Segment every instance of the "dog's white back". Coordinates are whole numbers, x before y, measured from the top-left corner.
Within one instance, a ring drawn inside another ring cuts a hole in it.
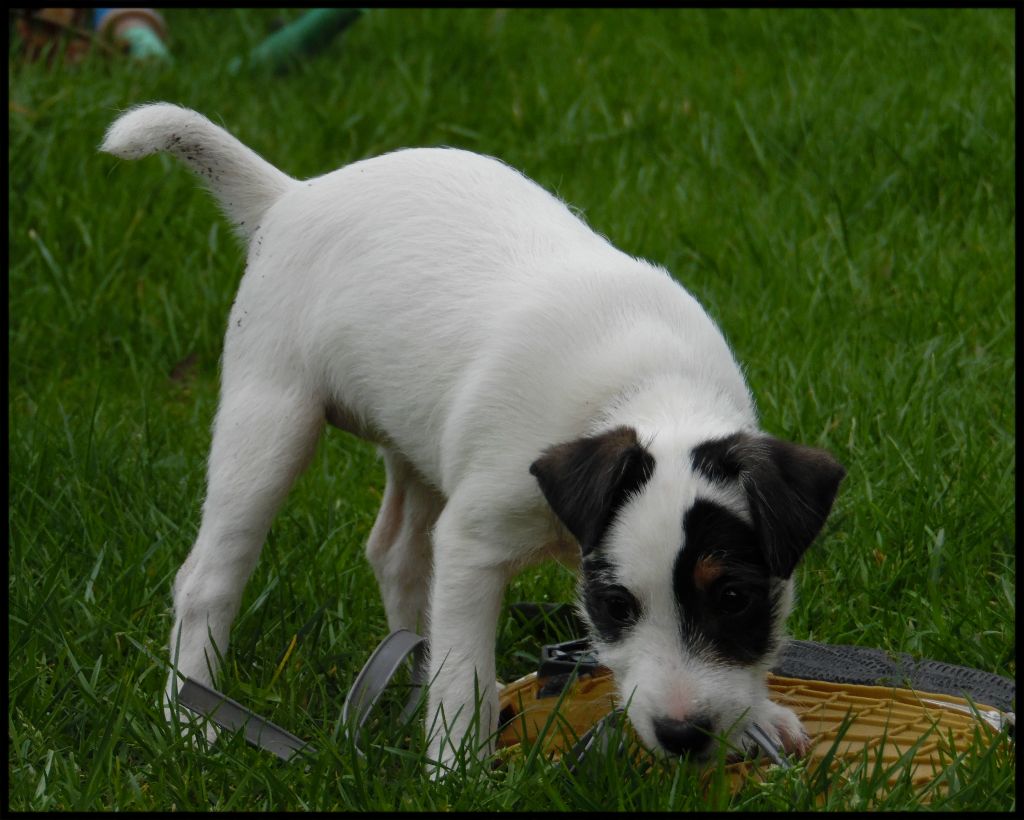
[[[454,149],[408,149],[357,163],[294,187],[268,210],[251,241],[247,271],[232,312],[230,333],[247,349],[254,345],[293,351],[288,367],[302,368],[322,391],[322,400],[357,418],[365,435],[383,439],[405,454],[432,484],[448,494],[483,457],[527,461],[513,466],[519,473],[545,445],[575,436],[637,376],[675,370],[683,377],[712,383],[737,416],[753,426],[753,412],[743,380],[720,333],[697,303],[663,271],[620,252],[588,228],[552,195],[496,159]],[[263,324],[247,335],[246,315],[273,310],[279,337],[268,340]],[[503,449],[495,424],[514,437]],[[283,260],[270,249],[287,246],[291,258]]]
[[[240,595],[274,513],[312,453],[325,421],[380,444],[388,472],[388,489],[367,546],[392,628],[430,625],[431,714],[449,726],[452,745],[434,732],[434,759],[448,763],[479,705],[484,739],[495,727],[494,634],[504,585],[517,570],[548,555],[584,561],[580,597],[596,643],[634,699],[633,722],[648,744],[681,753],[705,748],[703,735],[729,733],[756,716],[797,748],[799,722],[766,701],[763,680],[792,597],[791,571],[827,516],[843,470],[825,454],[763,437],[745,381],[722,335],[695,299],[661,269],[616,250],[553,196],[498,160],[455,149],[409,149],[365,160],[310,181],[291,180],[197,113],[162,103],[130,110],[111,126],[102,149],[129,159],[166,149],[203,176],[248,248],[247,266],[229,320],[202,527],[175,584],[176,623],[172,639],[180,673],[209,680],[216,669],[211,642],[223,652]],[[701,648],[724,629],[694,627],[700,619],[689,599],[724,585],[735,564],[771,629],[756,651],[721,640],[718,654]],[[727,560],[710,548],[700,567],[680,562],[688,539],[705,544],[709,521],[719,521],[738,546]],[[764,585],[751,575],[763,565]]]

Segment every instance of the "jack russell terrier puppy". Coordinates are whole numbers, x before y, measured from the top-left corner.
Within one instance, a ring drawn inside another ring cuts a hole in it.
[[[807,738],[795,713],[768,700],[764,675],[778,652],[793,598],[793,570],[826,521],[845,470],[828,452],[776,439],[759,429],[751,393],[722,334],[693,296],[661,268],[617,250],[547,191],[496,159],[450,148],[401,149],[304,182],[290,178],[195,111],[160,102],[131,109],[111,124],[100,150],[128,160],[168,151],[204,178],[247,250],[247,264],[228,322],[201,524],[193,548],[175,578],[169,704],[174,702],[180,674],[211,684],[243,591],[275,512],[310,459],[326,422],[378,445],[386,468],[386,490],[366,550],[381,590],[390,630],[428,628],[430,752],[437,773],[449,767],[464,742],[473,753],[488,754],[498,723],[494,640],[504,589],[515,572],[551,556],[579,566],[579,605],[600,661],[612,670],[635,731],[652,750],[707,760],[720,743],[738,744],[751,720],[792,752],[804,752]]]

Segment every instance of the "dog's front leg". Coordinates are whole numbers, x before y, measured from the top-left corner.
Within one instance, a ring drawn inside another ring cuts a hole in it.
[[[430,679],[427,725],[432,774],[444,777],[460,750],[483,757],[491,753],[498,720],[498,698],[495,680],[495,646],[497,622],[505,586],[509,576],[506,567],[487,563],[486,557],[493,554],[493,545],[482,544],[459,519],[457,510],[449,506],[440,517],[434,536],[435,560],[430,609]]]

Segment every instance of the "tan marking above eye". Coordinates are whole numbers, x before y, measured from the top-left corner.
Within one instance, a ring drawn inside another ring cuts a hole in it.
[[[693,574],[694,583],[700,589],[705,590],[725,572],[725,565],[714,558],[710,556],[706,556],[697,561]]]

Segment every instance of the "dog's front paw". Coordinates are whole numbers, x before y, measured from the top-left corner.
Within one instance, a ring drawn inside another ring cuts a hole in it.
[[[803,757],[810,749],[810,739],[797,715],[791,709],[779,705],[766,698],[752,711],[751,722],[759,726],[772,742],[788,754]]]
[[[198,751],[215,743],[219,736],[219,727],[207,718],[202,717],[177,702],[177,693],[171,690],[173,683],[169,682],[162,701],[162,707],[164,718],[169,726],[176,727],[182,739],[191,745],[194,750]]]
[[[440,781],[464,770],[478,760],[485,760],[493,754],[493,742],[478,743],[475,733],[471,733],[467,736],[459,737],[450,735],[440,736],[435,735],[428,744],[426,772],[431,780]]]

